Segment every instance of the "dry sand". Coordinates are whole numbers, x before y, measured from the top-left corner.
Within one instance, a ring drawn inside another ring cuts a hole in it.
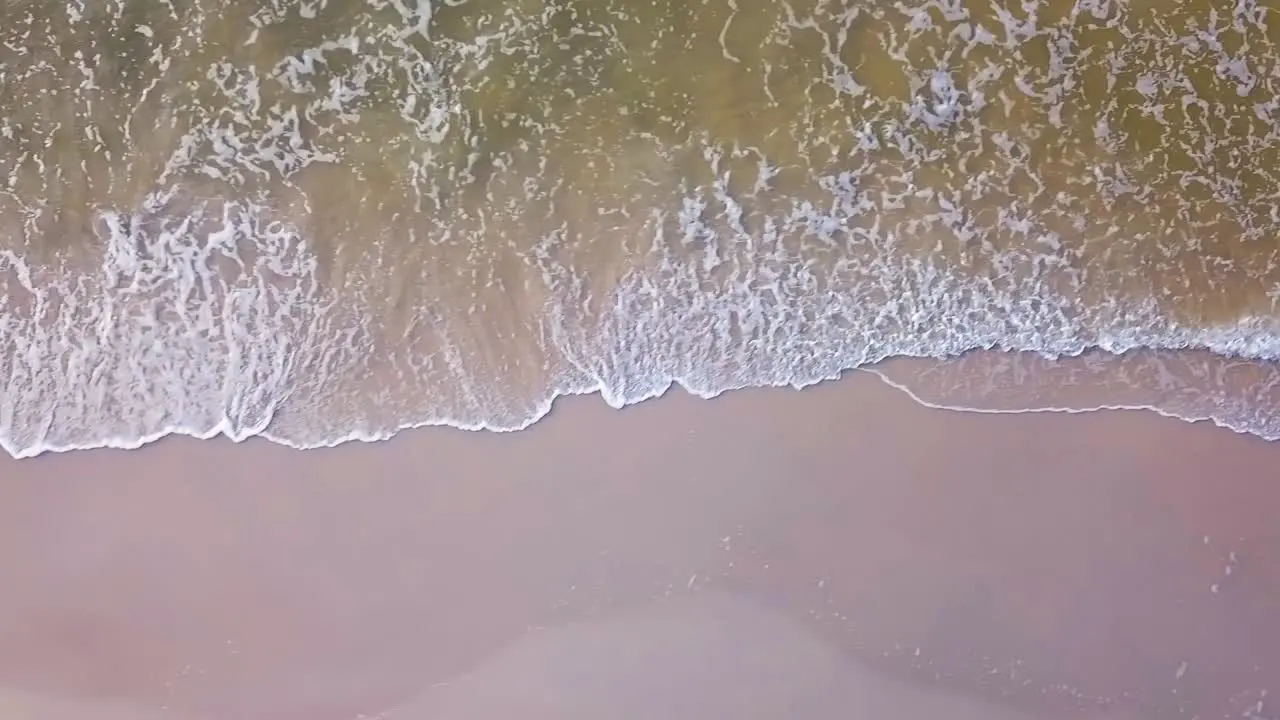
[[[984,720],[1273,717],[1280,695],[1280,447],[1216,428],[1133,411],[1076,415],[977,415],[925,409],[866,373],[806,390],[741,391],[705,402],[678,393],[616,413],[594,397],[569,400],[529,431],[503,436],[434,429],[407,432],[388,443],[299,452],[268,444],[168,439],[139,451],[92,451],[0,464],[0,715],[5,718],[287,720],[510,718],[654,719],[837,718]]]

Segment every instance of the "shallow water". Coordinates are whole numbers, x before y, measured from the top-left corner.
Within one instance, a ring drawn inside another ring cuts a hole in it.
[[[537,420],[558,394],[598,391],[616,407],[657,395],[676,382],[703,396],[749,385],[805,385],[898,356],[951,358],[976,349],[1023,351],[883,371],[929,404],[995,410],[1139,406],[1277,438],[1274,359],[1279,356],[1280,17],[1258,3],[1074,1],[967,3],[652,1],[230,0],[90,3],[20,0],[0,12],[0,297],[9,309],[0,319],[0,442],[14,455],[101,445],[133,446],[169,433],[266,437],[302,447],[384,437],[422,423],[511,430]],[[1042,390],[1088,376],[1098,397],[1045,400]]]

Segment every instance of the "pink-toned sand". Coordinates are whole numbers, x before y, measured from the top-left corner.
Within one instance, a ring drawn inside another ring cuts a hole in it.
[[[382,444],[299,452],[261,442],[166,440],[139,451],[93,451],[0,464],[0,717],[17,719],[412,720],[571,718],[586,720],[796,718],[938,720],[1269,718],[1280,712],[1280,445],[1140,411],[1077,415],[977,415],[926,409],[867,374],[805,390],[741,391],[707,402],[676,394],[616,413],[594,397],[568,400],[531,430],[506,436],[424,428]]]

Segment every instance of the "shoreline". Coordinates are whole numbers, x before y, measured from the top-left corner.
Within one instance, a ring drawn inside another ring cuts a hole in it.
[[[304,451],[333,448],[352,443],[379,444],[405,433],[426,429],[455,430],[503,435],[525,431],[546,419],[559,402],[593,397],[614,410],[623,410],[664,397],[674,389],[702,400],[714,400],[728,393],[766,390],[802,391],[861,375],[871,375],[923,407],[935,410],[982,414],[1088,413],[1123,410],[1146,411],[1192,424],[1207,422],[1219,428],[1269,441],[1280,439],[1280,418],[1275,429],[1224,416],[1222,406],[1211,397],[1213,388],[1202,388],[1207,409],[1179,412],[1155,400],[1131,402],[1094,399],[1084,403],[1068,404],[1065,398],[1052,402],[1027,400],[1025,406],[1001,408],[929,398],[926,392],[912,385],[911,374],[946,373],[951,366],[975,364],[989,366],[1010,358],[1035,357],[1050,363],[1040,377],[1019,380],[1040,392],[1055,393],[1056,374],[1068,365],[1092,354],[1118,367],[1138,353],[1178,355],[1184,353],[1200,355],[1206,363],[1218,366],[1221,372],[1238,363],[1263,369],[1269,362],[1255,358],[1228,356],[1198,349],[1162,350],[1143,347],[1124,354],[1113,354],[1095,348],[1085,353],[1044,358],[1031,351],[974,350],[946,358],[895,356],[867,365],[844,369],[835,377],[770,385],[729,386],[711,393],[691,389],[684,379],[671,378],[659,392],[615,404],[601,385],[588,389],[562,389],[552,392],[523,424],[513,427],[500,427],[487,424],[465,425],[446,419],[430,419],[378,433],[358,431],[330,440],[305,445],[271,432],[271,419],[263,427],[242,433],[228,434],[226,421],[205,432],[174,426],[133,439],[110,438],[93,445],[43,446],[34,451],[15,453],[6,445],[3,449],[10,458],[20,460],[37,458],[45,455],[100,450],[136,450],[173,436],[197,440],[226,439],[238,444],[257,438],[294,450]],[[1130,391],[1152,395],[1158,391],[1152,388],[1130,387]],[[1235,387],[1236,392],[1246,392],[1248,388]]]

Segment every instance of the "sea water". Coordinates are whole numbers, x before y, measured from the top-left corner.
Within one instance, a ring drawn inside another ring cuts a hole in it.
[[[702,396],[747,386],[806,385],[868,367],[930,404],[1000,411],[1136,406],[1279,438],[1276,360],[1280,350],[1280,13],[1259,2],[1083,0],[786,0],[109,0],[8,0],[0,11],[0,440],[12,455],[107,445],[133,447],[170,433],[265,437],[302,448],[385,436],[426,423],[514,431],[539,419],[558,395],[597,392],[616,407],[658,395],[676,383]],[[1046,391],[1088,383],[1092,394],[1070,406]]]

